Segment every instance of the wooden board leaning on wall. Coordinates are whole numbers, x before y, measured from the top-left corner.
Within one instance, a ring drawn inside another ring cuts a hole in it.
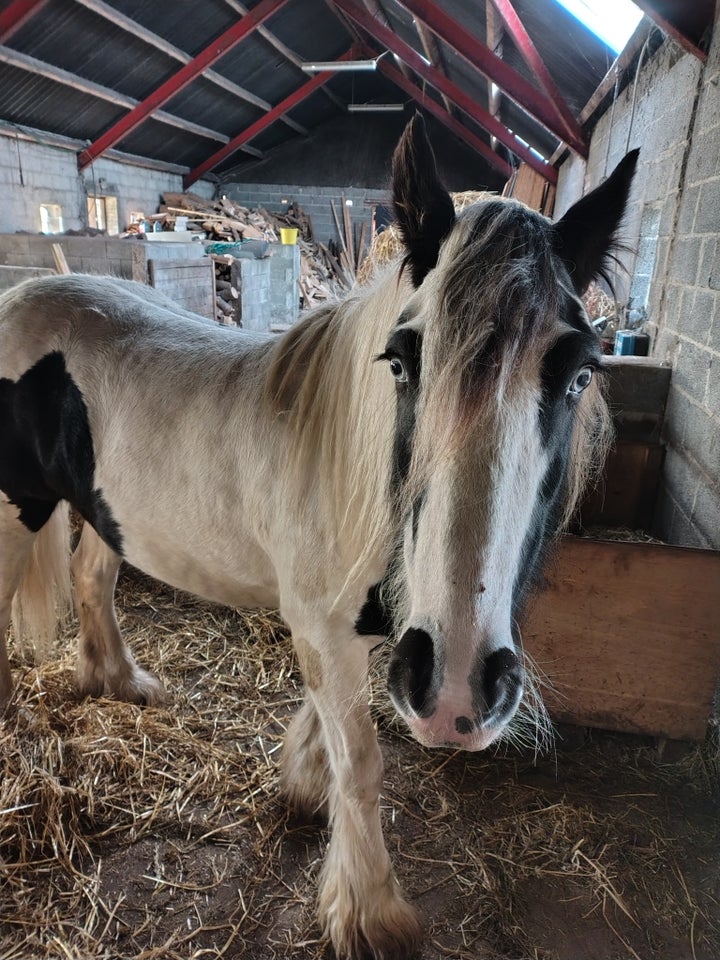
[[[564,536],[546,572],[547,586],[532,602],[523,629],[524,645],[554,687],[542,693],[553,720],[625,732],[686,740],[702,740],[705,735],[720,674],[720,552],[639,542],[603,541]]]

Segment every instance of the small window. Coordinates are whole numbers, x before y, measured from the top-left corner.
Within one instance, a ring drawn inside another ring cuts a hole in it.
[[[60,205],[56,204],[42,204],[39,209],[40,215],[41,232],[45,234],[58,234],[64,232],[62,209]]]
[[[118,235],[119,229],[117,198],[110,196],[89,196],[87,199],[88,225],[93,228],[104,231],[109,235]]]

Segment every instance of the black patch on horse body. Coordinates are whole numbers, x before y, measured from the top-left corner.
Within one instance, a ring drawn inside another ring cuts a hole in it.
[[[355,630],[357,634],[364,636],[381,636],[388,637],[392,634],[393,626],[393,618],[391,609],[384,599],[383,594],[383,583],[379,582],[370,588],[365,602],[355,623]]]
[[[0,377],[0,488],[19,509],[21,521],[34,533],[43,526],[60,500],[67,500],[76,508],[113,550],[122,554],[122,534],[100,490],[94,487],[95,460],[86,404],[79,389],[68,372],[62,353],[55,351],[44,356],[15,382]]]

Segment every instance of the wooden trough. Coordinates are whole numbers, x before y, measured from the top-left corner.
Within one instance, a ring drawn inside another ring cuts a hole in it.
[[[552,685],[542,693],[553,720],[619,731],[685,740],[704,739],[720,674],[720,553],[651,543],[610,541],[565,537],[547,571],[547,585],[534,601],[523,630],[524,645]]]

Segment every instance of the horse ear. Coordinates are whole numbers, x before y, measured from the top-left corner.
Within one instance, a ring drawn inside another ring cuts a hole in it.
[[[436,265],[442,240],[447,236],[455,221],[455,212],[451,197],[439,179],[434,153],[428,139],[424,119],[420,113],[416,113],[407,125],[393,156],[392,168],[393,182],[393,204],[397,221],[407,253],[404,264],[410,267],[413,285],[418,287],[431,269]]]
[[[593,278],[602,276],[609,280],[606,273],[608,259],[612,259],[613,249],[617,249],[616,234],[625,211],[639,153],[637,149],[628,153],[605,182],[584,197],[568,210],[555,226],[556,236],[556,249],[565,262],[576,290],[582,295]]]

